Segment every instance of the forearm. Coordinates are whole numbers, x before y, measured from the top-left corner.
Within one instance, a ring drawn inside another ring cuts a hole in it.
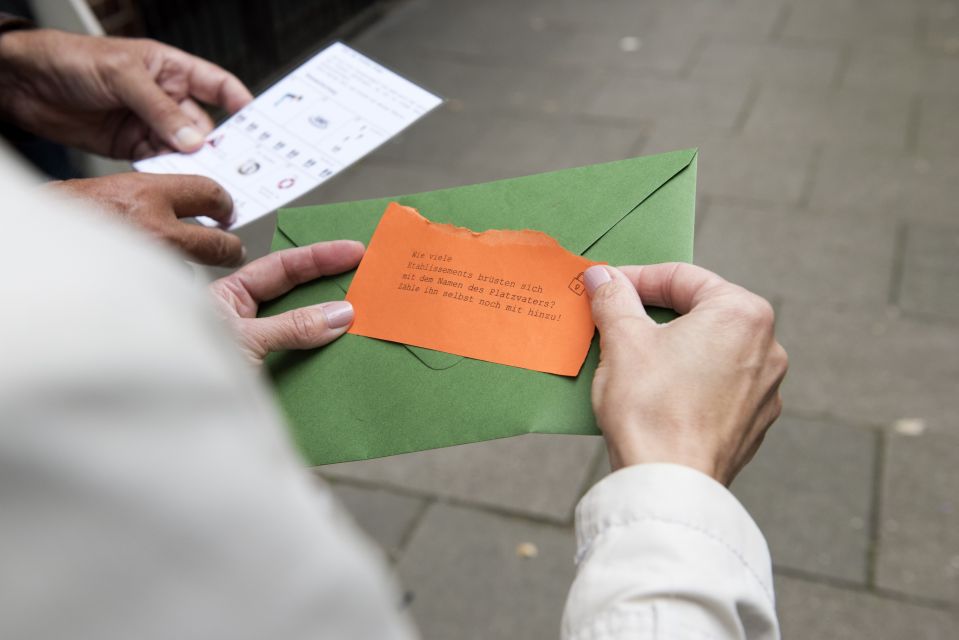
[[[723,486],[697,471],[676,465],[649,464],[625,468],[604,479],[581,500],[576,515],[578,573],[570,591],[563,622],[564,639],[674,637],[706,637],[771,640],[779,637],[773,594],[770,557],[762,534],[736,499]]]

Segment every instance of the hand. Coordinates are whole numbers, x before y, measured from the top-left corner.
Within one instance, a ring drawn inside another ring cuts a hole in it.
[[[660,264],[647,266],[592,267],[586,271],[586,283],[601,341],[601,360],[592,385],[593,409],[608,444],[612,469],[630,465],[657,462],[676,463],[696,468],[727,486],[758,450],[766,431],[780,414],[782,404],[779,388],[787,369],[787,354],[773,335],[774,315],[767,301],[701,268],[685,264]],[[661,326],[647,316],[641,302],[673,309],[684,315]]]
[[[256,318],[259,303],[278,297],[298,285],[321,277],[345,272],[357,266],[365,250],[362,243],[346,240],[340,240],[280,251],[254,261],[234,273],[211,284],[210,290],[222,315],[233,327],[242,349],[253,363],[260,365],[268,352],[286,349],[311,349],[327,344],[346,332],[354,317],[352,305],[345,301],[334,301],[296,309],[268,318]]]
[[[201,176],[125,173],[103,177],[50,183],[49,188],[67,197],[88,202],[99,210],[126,220],[156,237],[173,245],[200,263],[219,266],[234,266],[243,262],[245,252],[239,237],[221,230],[183,222],[179,218],[206,215],[225,225],[233,221],[233,204],[230,195],[213,180]]]
[[[71,146],[114,158],[139,159],[171,150],[191,152],[200,148],[214,123],[194,99],[235,112],[252,100],[251,94],[237,78],[214,64],[153,40],[82,36],[53,30],[28,30],[5,33],[0,40],[0,114],[35,134]]]

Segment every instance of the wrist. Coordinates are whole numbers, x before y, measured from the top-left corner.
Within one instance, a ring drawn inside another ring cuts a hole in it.
[[[612,437],[606,436],[606,440],[611,470],[613,471],[632,466],[650,464],[672,464],[684,466],[700,472],[724,485],[728,485],[729,480],[712,457],[701,452],[692,446],[684,446],[680,443],[672,443],[668,446],[658,445],[649,439],[642,441],[627,437]]]

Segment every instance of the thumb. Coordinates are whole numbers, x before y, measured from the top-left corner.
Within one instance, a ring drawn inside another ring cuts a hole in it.
[[[248,335],[255,343],[258,352],[265,356],[268,352],[290,349],[310,349],[328,344],[346,332],[354,317],[353,305],[346,301],[333,301],[312,306],[299,308],[276,316],[250,320]]]
[[[645,323],[651,322],[642,305],[636,289],[625,275],[614,267],[596,265],[587,269],[583,274],[586,288],[591,300],[592,317],[601,334],[622,320],[639,320]]]
[[[192,152],[198,150],[204,143],[205,135],[176,101],[159,86],[154,79],[144,68],[134,66],[120,74],[115,85],[115,90],[122,102],[142,120],[164,143],[181,152]]]

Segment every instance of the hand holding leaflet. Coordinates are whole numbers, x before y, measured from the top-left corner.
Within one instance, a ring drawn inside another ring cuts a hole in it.
[[[335,43],[304,63],[210,133],[201,149],[193,154],[165,154],[137,162],[133,167],[142,172],[202,175],[214,179],[232,195],[236,215],[234,226],[242,226],[286,204],[316,187],[365,156],[442,103],[442,99],[428,92],[341,43]],[[211,227],[217,223],[207,218],[198,219]]]

